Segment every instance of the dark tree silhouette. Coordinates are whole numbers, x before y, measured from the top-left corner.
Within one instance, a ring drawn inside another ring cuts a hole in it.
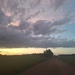
[[[52,51],[49,49],[45,51],[44,51],[43,55],[44,53],[44,56],[52,57],[54,55]]]

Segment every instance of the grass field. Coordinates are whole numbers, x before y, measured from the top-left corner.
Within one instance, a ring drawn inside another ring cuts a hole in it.
[[[75,56],[58,56],[59,59],[64,61],[74,66],[75,66]]]
[[[24,55],[22,56],[0,56],[0,75],[15,75],[29,68],[30,67],[31,67],[45,60],[46,60],[46,58],[38,55]]]

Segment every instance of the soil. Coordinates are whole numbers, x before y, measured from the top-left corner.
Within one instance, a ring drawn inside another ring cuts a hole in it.
[[[71,66],[71,65],[60,60],[56,58],[52,58],[50,59],[35,66],[31,68],[20,74],[17,75],[75,75],[75,67]]]

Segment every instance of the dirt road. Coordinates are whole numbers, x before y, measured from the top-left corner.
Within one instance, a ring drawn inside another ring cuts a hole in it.
[[[51,59],[39,64],[36,66],[31,68],[24,72],[18,75],[75,75],[75,67],[74,67],[70,65],[55,58],[51,58]]]

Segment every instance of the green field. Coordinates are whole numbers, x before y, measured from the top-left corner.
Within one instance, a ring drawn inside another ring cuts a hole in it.
[[[0,56],[0,75],[15,75],[29,68],[30,67],[31,67],[45,60],[46,60],[46,58],[39,55],[24,55],[22,56]]]
[[[59,59],[66,62],[67,63],[71,64],[71,65],[75,66],[75,56],[58,56],[58,60]]]

